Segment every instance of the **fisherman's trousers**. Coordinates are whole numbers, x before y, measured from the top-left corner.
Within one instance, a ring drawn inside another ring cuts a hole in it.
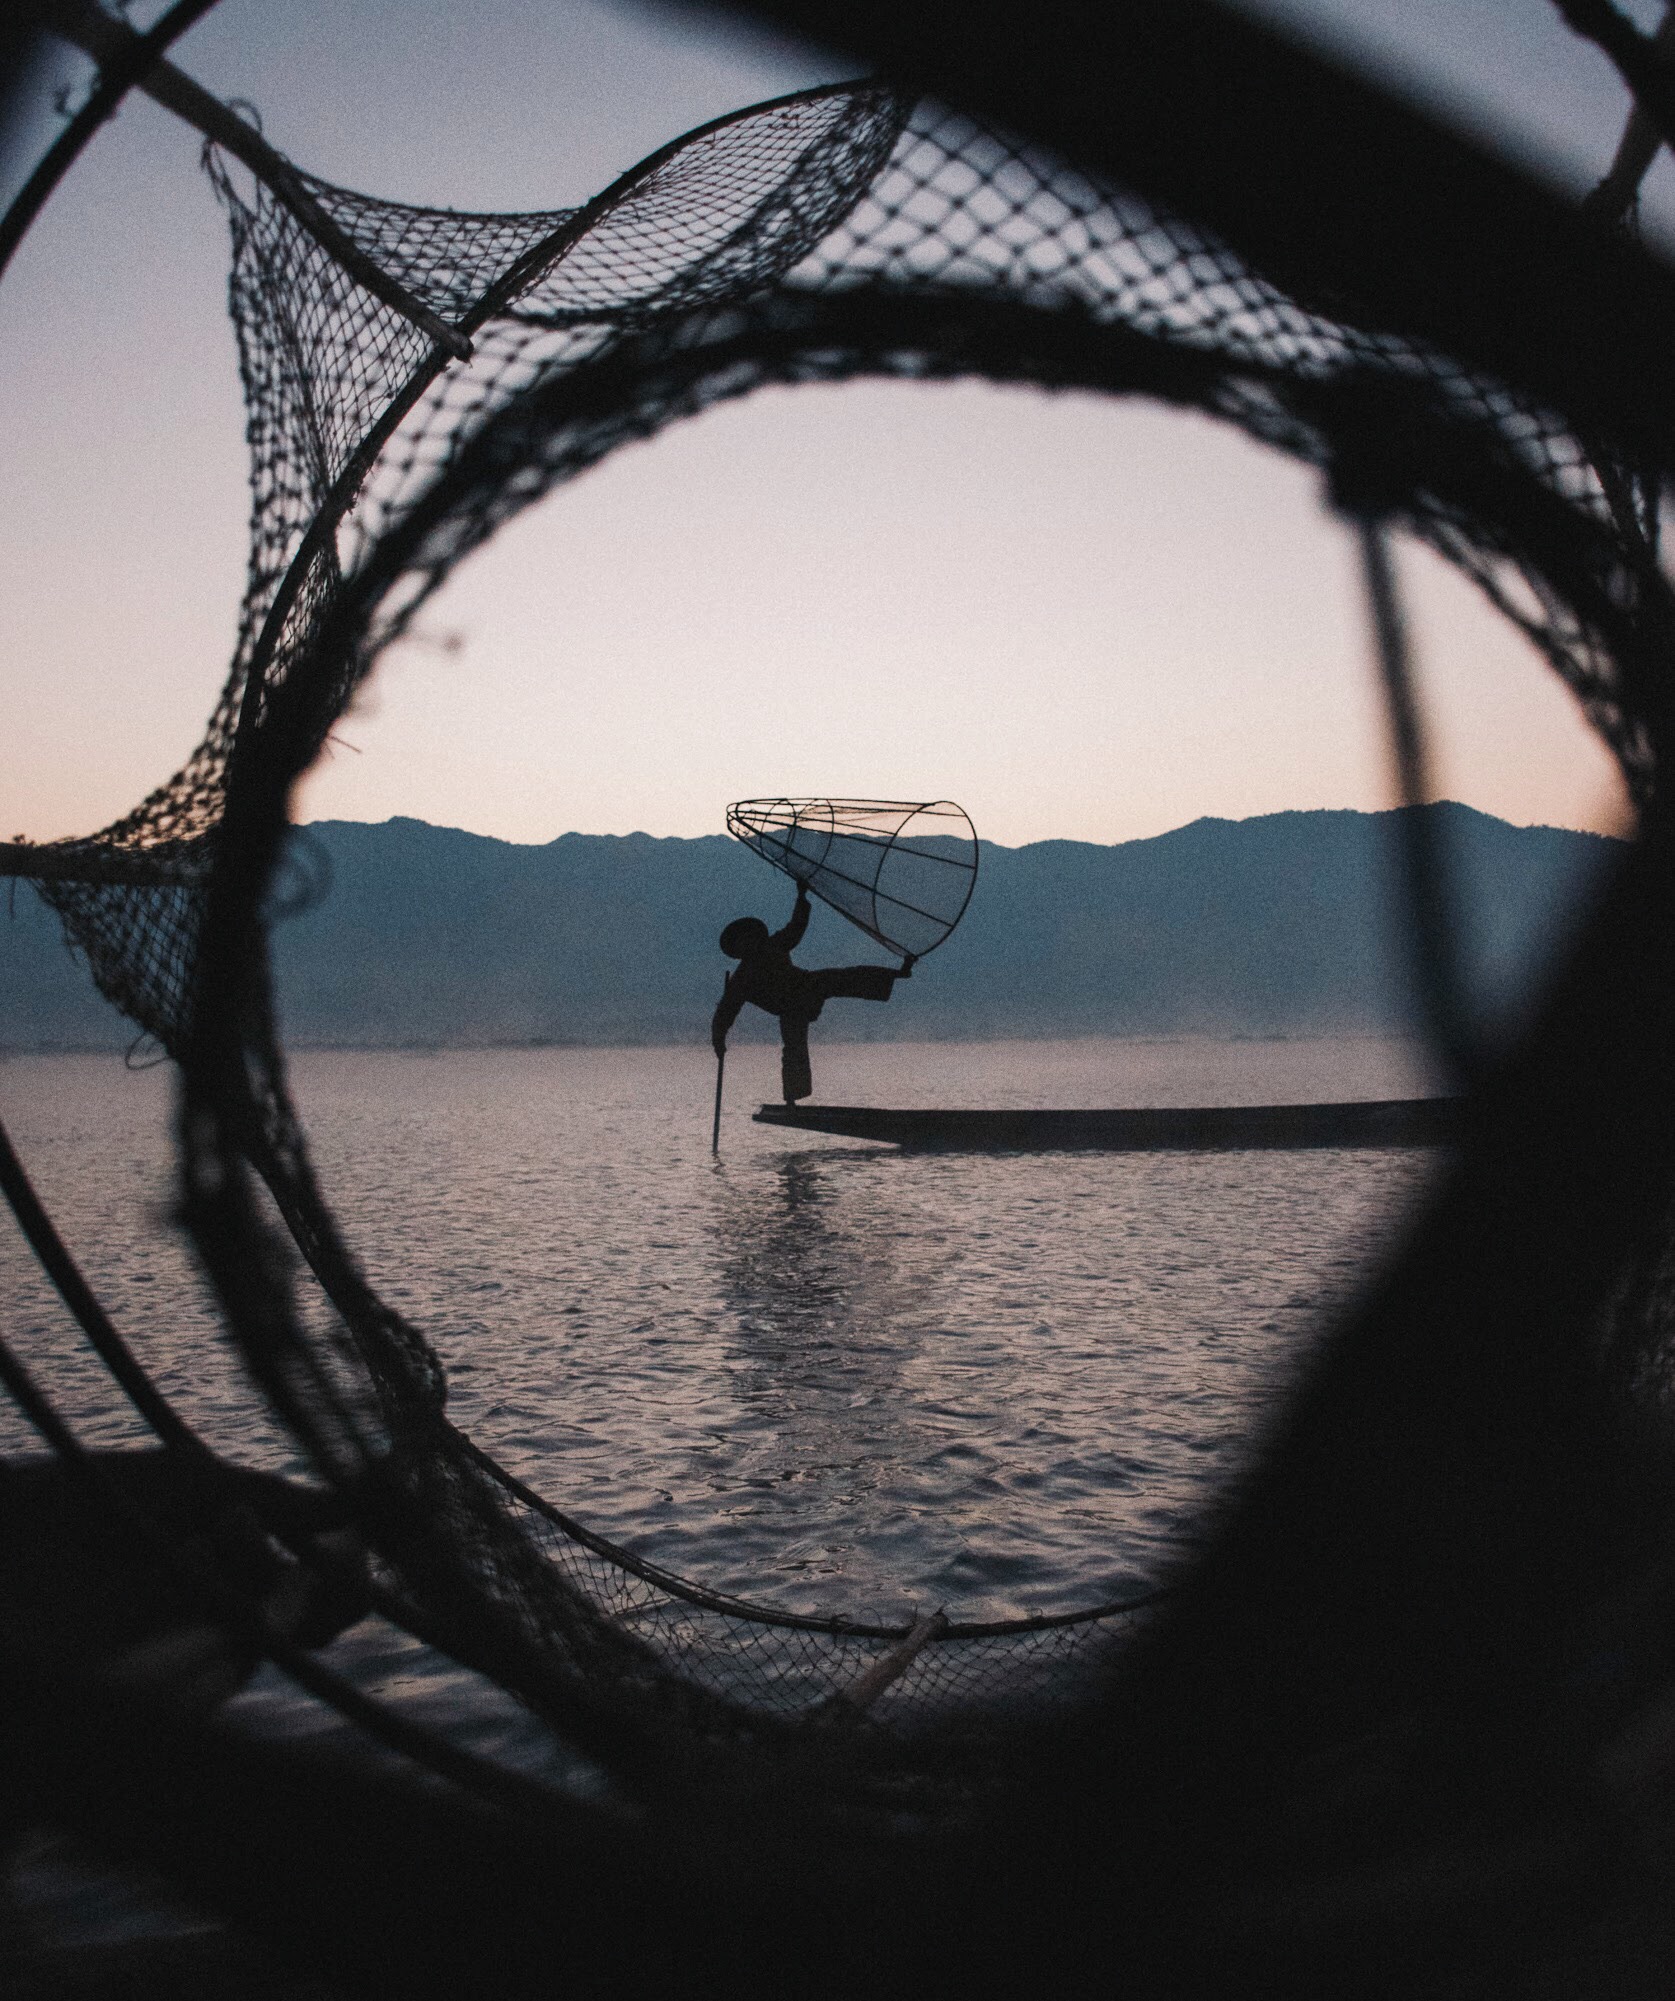
[[[829,998],[853,998],[887,1002],[899,973],[895,969],[864,965],[811,971],[803,975],[808,1003],[803,1007],[783,1009],[779,1016],[782,1041],[782,1085],[784,1101],[790,1105],[813,1093],[807,1031]]]

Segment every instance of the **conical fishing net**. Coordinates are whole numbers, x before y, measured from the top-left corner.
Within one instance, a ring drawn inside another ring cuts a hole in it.
[[[963,916],[975,885],[979,859],[977,839],[967,814],[951,801],[912,803],[891,801],[761,799],[736,802],[727,809],[727,827],[734,836],[888,949],[917,959],[945,941]]]
[[[1431,333],[1308,270],[1290,288],[1136,178],[1122,182],[957,107],[870,83],[800,93],[678,139],[582,209],[500,216],[417,209],[298,177],[310,200],[395,282],[475,344],[467,366],[349,274],[289,205],[211,148],[206,170],[232,230],[231,294],[252,453],[251,555],[232,667],[202,745],[179,773],[101,833],[7,859],[39,882],[100,989],[180,1064],[183,1212],[246,1370],[322,1481],[346,1496],[379,1556],[387,1607],[629,1770],[637,1749],[670,1737],[796,1755],[832,1698],[885,1659],[900,1660],[874,1715],[909,1717],[1069,1686],[1134,1607],[1095,1607],[1060,1619],[921,1632],[793,1617],[731,1599],[636,1560],[513,1479],[448,1423],[443,1370],[425,1333],[369,1286],[317,1180],[289,1093],[269,992],[265,918],[285,842],[288,796],[378,658],[461,561],[519,513],[626,442],[769,383],[966,377],[1148,397],[1208,413],[1315,467],[1349,514],[1402,528],[1459,567],[1532,642],[1575,693],[1642,803],[1652,798],[1675,607],[1657,557],[1658,453],[1456,353]],[[732,809],[738,836],[896,951],[932,950],[957,923],[977,867],[970,823],[949,805],[756,801]]]

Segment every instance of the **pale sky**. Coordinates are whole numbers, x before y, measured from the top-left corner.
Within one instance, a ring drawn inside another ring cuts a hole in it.
[[[459,650],[412,644],[395,651],[297,803],[298,816],[378,820],[399,812],[527,842],[567,832],[717,833],[729,799],[767,793],[956,797],[990,839],[1128,840],[1211,814],[1390,803],[1351,551],[1305,472],[1208,421],[1129,403],[964,385],[769,390],[628,449],[521,518],[459,572],[425,620]],[[84,156],[0,283],[2,546],[0,836],[89,832],[133,805],[190,753],[225,672],[244,569],[246,471],[233,339],[225,313],[226,236],[189,132],[137,98]],[[771,94],[854,72],[849,65],[701,17],[581,0],[227,0],[180,44],[175,59],[219,95],[254,101],[269,139],[311,171],[378,195],[465,208],[542,208],[579,201],[678,131]],[[1579,190],[1609,163],[1627,100],[1604,61],[1565,32],[1546,0],[1263,0],[1268,11],[1308,24]],[[1404,556],[1421,671],[1436,723],[1437,790],[1517,821],[1618,827],[1622,806],[1611,768],[1549,672],[1443,565],[1414,550]],[[1659,161],[1648,225],[1675,243],[1675,174]]]

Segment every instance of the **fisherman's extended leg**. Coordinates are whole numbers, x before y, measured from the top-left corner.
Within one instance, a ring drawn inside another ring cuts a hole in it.
[[[894,984],[901,975],[897,968],[864,965],[823,969],[810,973],[822,1007],[827,999],[852,998],[876,1001],[889,1001]]]

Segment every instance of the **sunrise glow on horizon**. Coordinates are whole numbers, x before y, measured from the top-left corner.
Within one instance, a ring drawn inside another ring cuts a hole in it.
[[[774,792],[962,799],[987,839],[1123,841],[1210,816],[1393,803],[1352,550],[1306,470],[1203,418],[1109,399],[985,386],[858,383],[839,388],[768,390],[626,450],[510,525],[428,607],[417,638],[392,651],[294,802],[298,819],[416,817],[528,843],[581,832],[714,833],[728,799]],[[221,687],[244,580],[247,483],[236,359],[225,311],[225,227],[196,165],[196,137],[136,100],[77,166],[0,286],[11,480],[0,507],[12,571],[0,616],[10,718],[0,758],[11,832],[42,840],[88,832],[118,817],[186,761]],[[663,140],[727,109],[851,71],[840,62],[659,10],[498,0],[465,27],[440,0],[272,8],[225,0],[176,52],[206,87],[259,104],[269,137],[311,171],[380,194],[481,210],[578,202]],[[1433,791],[1512,820],[1622,831],[1627,813],[1615,770],[1565,689],[1468,582],[1411,546],[1401,556],[1419,672],[1433,727]],[[1574,179],[1602,168],[1615,144],[1621,89],[1538,7],[1526,21],[1535,137],[1554,151],[1569,129],[1551,107],[1561,58],[1576,78]],[[1389,6],[1310,0],[1364,40],[1391,31]],[[1457,40],[1491,17],[1476,0],[1449,13]],[[1468,96],[1483,49],[1454,64]]]

